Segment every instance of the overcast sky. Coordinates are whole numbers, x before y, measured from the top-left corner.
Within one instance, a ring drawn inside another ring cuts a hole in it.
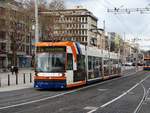
[[[81,5],[89,10],[99,19],[98,22],[98,27],[102,27],[103,25],[103,20],[105,20],[106,26],[106,31],[115,32],[122,34],[125,32],[126,36],[126,40],[129,40],[129,36],[130,36],[130,40],[134,38],[141,40],[139,41],[141,46],[149,46],[148,48],[150,49],[150,12],[149,10],[149,14],[142,14],[135,12],[137,13],[125,14],[118,14],[108,13],[107,10],[109,8],[111,9],[115,7],[118,8],[142,8],[149,7],[150,9],[150,0],[65,0],[67,8],[73,8],[74,6]]]

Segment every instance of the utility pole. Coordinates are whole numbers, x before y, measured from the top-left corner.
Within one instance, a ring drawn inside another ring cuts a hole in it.
[[[126,58],[125,51],[126,48],[125,45],[125,39],[126,35],[124,31],[123,36],[123,64],[127,63],[126,62]],[[124,67],[125,69],[125,66]]]
[[[109,32],[108,35],[108,46],[109,58],[109,76],[111,73],[110,67],[111,65],[110,52],[111,40],[111,36]]]
[[[138,59],[139,61],[138,57],[139,49],[140,48],[136,47],[136,61],[135,65],[137,72],[138,70]]]
[[[35,0],[35,42],[36,44],[39,40],[39,30],[38,25],[39,27],[38,18],[38,0]],[[35,47],[35,54],[36,56],[36,51],[37,49],[35,45]]]
[[[104,58],[103,49],[104,51],[103,42],[102,45],[102,67],[101,65],[102,71],[102,76],[104,76],[104,66],[103,68],[104,64]],[[105,19],[103,22],[103,28],[104,32],[102,33],[104,33],[103,36],[105,36]],[[102,40],[101,39],[101,41],[102,41]]]

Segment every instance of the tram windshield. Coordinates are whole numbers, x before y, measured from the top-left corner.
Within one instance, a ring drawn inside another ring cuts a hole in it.
[[[59,52],[56,50],[57,51],[53,51],[55,48],[52,49],[49,50],[51,51],[42,52],[44,51],[40,52],[40,50],[37,54],[36,59],[36,71],[39,72],[64,72],[65,70],[65,63],[66,55],[64,51],[60,52],[59,50]]]
[[[150,66],[150,59],[146,60],[145,61],[145,66]]]

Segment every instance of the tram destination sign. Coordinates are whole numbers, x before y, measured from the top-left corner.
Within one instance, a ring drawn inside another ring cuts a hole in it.
[[[55,47],[45,46],[43,47],[37,47],[37,52],[65,52],[66,51],[66,47]]]

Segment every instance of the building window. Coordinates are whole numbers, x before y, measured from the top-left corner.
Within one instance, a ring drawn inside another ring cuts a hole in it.
[[[0,46],[0,50],[5,51],[6,51],[6,43],[1,43]]]
[[[68,22],[68,17],[66,19]]]
[[[28,54],[30,54],[30,50],[29,46],[26,46],[26,54],[30,55]]]
[[[81,22],[81,17],[79,17],[79,21]]]
[[[85,30],[85,35],[87,35],[87,30]]]
[[[76,28],[79,28],[79,25],[77,23]]]
[[[26,42],[29,43],[30,43],[30,36],[27,36]]]
[[[82,23],[81,28],[84,28],[84,24],[83,25]]]
[[[81,35],[81,30],[79,30],[79,35]]]
[[[82,22],[84,22],[84,17],[82,17]]]
[[[83,38],[82,36],[81,41],[84,42],[84,37]]]
[[[82,35],[84,35],[84,30],[82,30]]]
[[[85,19],[85,22],[87,22],[87,16]]]
[[[5,13],[5,8],[0,7],[0,15],[4,15]]]
[[[0,25],[1,29],[3,27],[5,27],[5,20],[4,19],[0,19]]]
[[[85,37],[85,41],[87,41],[87,37]]]
[[[5,40],[6,38],[6,32],[2,31],[0,31],[0,40]]]

